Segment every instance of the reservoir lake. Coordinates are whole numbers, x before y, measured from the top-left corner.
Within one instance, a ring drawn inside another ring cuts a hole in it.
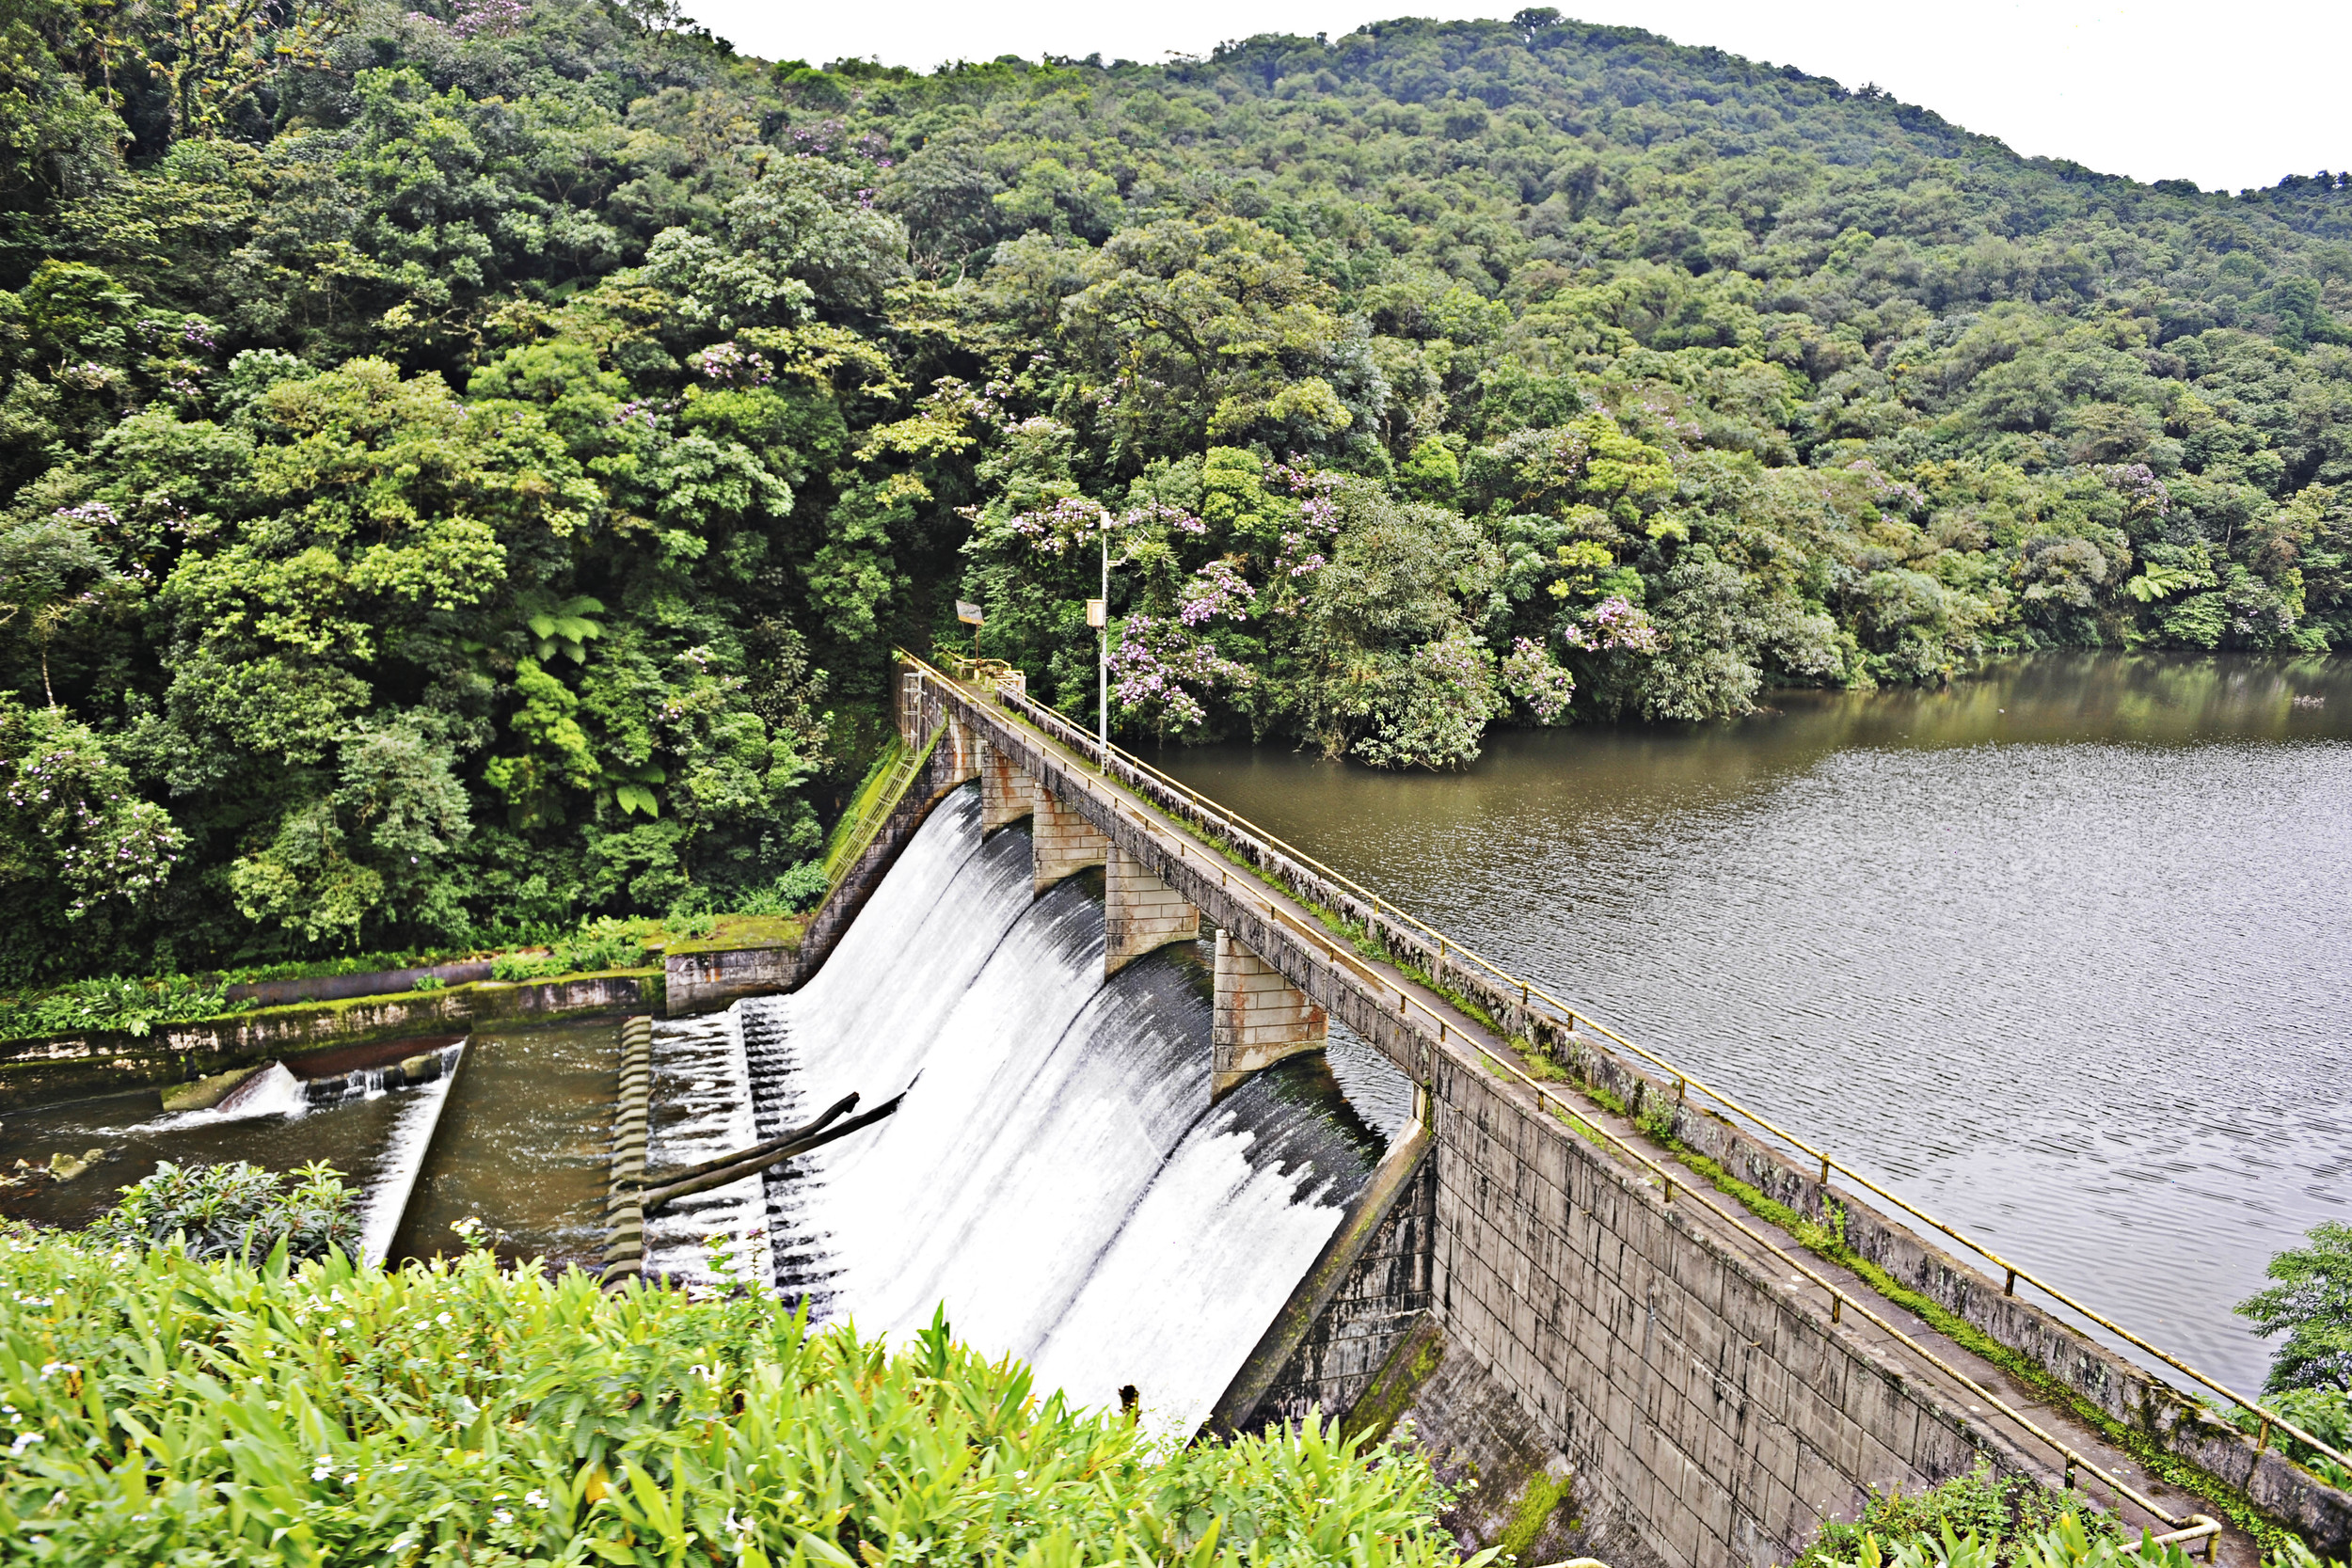
[[[1496,731],[1464,772],[1391,774],[1273,746],[1167,747],[1157,764],[1465,943],[1685,1067],[2210,1374],[2256,1392],[2270,1354],[2232,1307],[2263,1285],[2267,1259],[2320,1221],[2352,1216],[2352,661],[2047,653],[2006,662],[1945,690],[1770,693],[1768,710],[1736,723]]]

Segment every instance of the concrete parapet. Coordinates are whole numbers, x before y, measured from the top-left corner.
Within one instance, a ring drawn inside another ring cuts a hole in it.
[[[1328,1015],[1273,966],[1220,927],[1216,940],[1212,1042],[1213,1048],[1212,1097],[1219,1098],[1252,1074],[1292,1055],[1324,1047],[1328,1037]]]
[[[981,793],[981,830],[984,835],[1034,814],[1041,793],[1034,780],[1010,756],[982,741],[977,744],[977,758]]]
[[[1200,908],[1177,893],[1133,854],[1115,844],[1109,847],[1105,882],[1105,976],[1116,974],[1131,961],[1161,946],[1198,940],[1200,927]]]
[[[1034,891],[1040,895],[1084,867],[1105,865],[1109,844],[1107,837],[1080,811],[1041,789],[1036,794],[1032,829]]]

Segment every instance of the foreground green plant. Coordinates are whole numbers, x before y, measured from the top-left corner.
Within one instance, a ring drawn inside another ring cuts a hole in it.
[[[196,1259],[230,1258],[250,1262],[265,1259],[281,1246],[293,1259],[323,1259],[333,1248],[356,1254],[360,1235],[357,1189],[346,1185],[333,1167],[314,1162],[283,1178],[241,1160],[228,1164],[182,1165],[161,1161],[152,1174],[123,1190],[123,1198],[88,1230],[93,1242],[146,1247],[174,1246]]]
[[[1342,1441],[1333,1428],[1180,1449],[1148,1440],[1129,1419],[1036,1398],[1027,1370],[960,1347],[941,1322],[899,1354],[847,1331],[814,1333],[771,1301],[638,1289],[608,1297],[580,1273],[501,1272],[487,1254],[385,1273],[343,1259],[290,1267],[281,1252],[258,1268],[20,1229],[0,1234],[0,1417],[15,1433],[0,1481],[0,1562],[349,1563],[826,1563],[1438,1564],[1455,1558],[1434,1516],[1449,1499],[1416,1455]]]
[[[1824,1525],[1813,1547],[1797,1560],[1797,1568],[1820,1568],[1870,1560],[1875,1552],[1933,1549],[1945,1543],[1981,1543],[1990,1561],[2010,1562],[2002,1549],[2012,1541],[2021,1543],[2069,1524],[2088,1541],[2120,1541],[2122,1533],[2112,1517],[2090,1511],[2080,1494],[2056,1494],[2023,1476],[1999,1476],[1982,1460],[1969,1473],[1919,1493],[1873,1493],[1859,1520]]]
[[[1981,1460],[1971,1472],[1919,1494],[1874,1493],[1858,1521],[1830,1523],[1790,1568],[2190,1568],[2192,1560],[2180,1544],[2156,1543],[2146,1530],[2133,1538],[2109,1515],[2091,1511],[2078,1495],[2054,1493],[2022,1476],[1998,1476]],[[2324,1563],[2301,1543],[2290,1538],[2265,1555],[2265,1568],[2343,1568]]]
[[[2352,1395],[2333,1388],[2293,1388],[2265,1396],[2264,1406],[2340,1451],[2352,1451]],[[2289,1458],[2337,1488],[2352,1491],[2352,1470],[2272,1425],[2251,1410],[2229,1406],[2223,1413],[2239,1430],[2261,1436],[2267,1426],[2268,1440]]]

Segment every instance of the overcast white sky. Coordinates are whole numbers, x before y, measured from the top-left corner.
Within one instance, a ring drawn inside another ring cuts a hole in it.
[[[2099,170],[2233,190],[2352,162],[2352,4],[2263,0],[2190,4],[2178,0],[1998,0],[1925,5],[1896,0],[1579,0],[1556,4],[1567,17],[1644,27],[1684,44],[1713,46],[1859,86],[1867,80],[2026,154],[2067,157]],[[1401,15],[1509,16],[1522,0],[1191,0],[1179,4],[1087,0],[891,0],[891,4],[809,4],[807,0],[684,0],[689,13],[749,54],[821,62],[851,55],[927,69],[949,59],[1050,54],[1154,61],[1264,31],[1343,34],[1363,22]]]

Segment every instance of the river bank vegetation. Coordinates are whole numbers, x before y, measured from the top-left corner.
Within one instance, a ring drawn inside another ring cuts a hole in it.
[[[886,729],[888,649],[958,640],[957,597],[984,607],[977,643],[1073,712],[1094,690],[1084,606],[1110,543],[1116,722],[1132,737],[1256,735],[1391,768],[1461,765],[1491,724],[1736,716],[1768,685],[1942,682],[1990,651],[2061,644],[2322,653],[2352,633],[2352,189],[2328,173],[2233,197],[2026,159],[1872,89],[1529,9],[1508,23],[1384,23],[1339,39],[1262,38],[1168,65],[1004,59],[935,72],[750,59],[652,0],[294,0],[268,8],[31,0],[9,13],[0,148],[0,983],[212,970],[361,948],[490,946],[610,917],[742,908],[808,863]]]
[[[0,1234],[0,1562],[387,1563],[857,1564],[906,1560],[1030,1564],[1438,1564],[1459,1560],[1435,1516],[1449,1502],[1420,1456],[1387,1447],[1361,1453],[1328,1430],[1173,1449],[1144,1438],[1131,1418],[1035,1399],[1025,1369],[974,1356],[940,1323],[901,1353],[842,1330],[812,1334],[764,1293],[699,1299],[658,1287],[605,1296],[585,1275],[500,1270],[487,1253],[390,1272],[351,1265],[341,1252],[291,1266],[282,1246],[253,1263],[152,1244],[142,1221],[113,1242],[13,1228]]]
[[[2305,1245],[2281,1251],[2265,1271],[2274,1283],[2238,1306],[2262,1337],[2280,1340],[2263,1388],[2267,1406],[2340,1452],[2352,1452],[2352,1225],[2326,1221],[2310,1231]],[[2289,1455],[2339,1488],[2352,1488],[2352,1471],[2300,1441],[2282,1433],[2277,1440]],[[2253,1412],[2237,1411],[2234,1418],[2248,1431],[2262,1431],[2264,1423]]]

